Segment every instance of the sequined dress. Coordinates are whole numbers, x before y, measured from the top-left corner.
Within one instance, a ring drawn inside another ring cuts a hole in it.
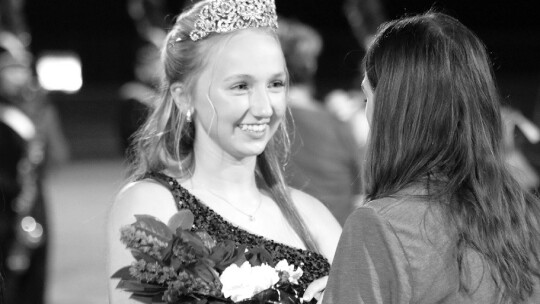
[[[217,241],[230,240],[250,246],[264,246],[272,255],[274,263],[276,263],[283,259],[302,268],[303,274],[299,281],[304,288],[315,279],[328,275],[330,267],[328,260],[318,253],[293,247],[267,239],[263,237],[249,232],[228,222],[213,210],[205,205],[196,197],[183,187],[173,178],[163,174],[151,172],[146,174],[144,178],[150,178],[155,180],[166,186],[172,193],[178,209],[189,209],[194,215],[194,229],[201,229],[205,231]]]

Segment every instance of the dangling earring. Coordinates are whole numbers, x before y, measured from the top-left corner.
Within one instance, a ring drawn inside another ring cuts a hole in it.
[[[192,115],[191,110],[187,110],[186,115],[186,120],[188,123],[192,122],[192,117],[191,117]]]

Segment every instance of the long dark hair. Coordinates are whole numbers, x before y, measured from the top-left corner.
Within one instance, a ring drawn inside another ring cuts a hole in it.
[[[540,204],[537,198],[522,189],[506,168],[502,148],[502,125],[500,113],[500,101],[487,53],[483,44],[474,34],[457,20],[444,14],[431,11],[421,15],[408,17],[385,24],[380,30],[364,61],[366,76],[374,91],[374,109],[366,161],[365,181],[367,199],[372,200],[392,195],[400,190],[413,185],[420,185],[427,189],[428,197],[440,203],[455,234],[457,260],[461,275],[466,267],[462,261],[466,249],[471,248],[483,254],[490,266],[492,276],[502,291],[503,299],[510,301],[524,300],[532,294],[535,280],[540,277],[539,261],[540,251]],[[467,286],[461,279],[460,290],[467,291]]]
[[[193,152],[193,147],[196,131],[193,123],[187,121],[185,111],[176,106],[171,96],[170,89],[171,84],[178,82],[183,83],[191,93],[202,70],[207,67],[208,58],[214,54],[212,53],[236,32],[213,34],[201,40],[194,42],[189,38],[202,7],[210,1],[203,0],[198,2],[178,16],[174,25],[165,39],[162,52],[163,74],[161,93],[157,100],[153,110],[136,136],[136,146],[131,157],[131,180],[137,180],[147,172],[152,171],[159,172],[173,165],[178,165],[179,178],[189,178],[189,172],[194,170],[195,162]],[[283,171],[290,149],[290,145],[285,118],[261,155],[257,155],[256,176],[258,186],[268,191],[292,227],[303,241],[307,248],[314,251],[318,249],[304,222],[300,216],[290,196],[289,189],[285,182]],[[279,44],[277,34],[270,28],[258,28],[275,38]]]

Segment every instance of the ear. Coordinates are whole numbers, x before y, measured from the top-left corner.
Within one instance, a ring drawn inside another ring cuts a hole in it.
[[[186,113],[188,110],[192,112],[193,112],[193,106],[191,103],[189,96],[185,87],[182,83],[176,82],[170,85],[170,92],[174,102],[177,107],[182,113]]]

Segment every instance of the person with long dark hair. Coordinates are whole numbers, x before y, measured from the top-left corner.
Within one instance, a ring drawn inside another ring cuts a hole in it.
[[[362,84],[367,100],[367,116],[371,128],[365,163],[366,203],[351,215],[344,226],[322,303],[540,303],[540,204],[538,199],[522,188],[509,172],[504,161],[500,101],[486,48],[475,34],[454,18],[442,13],[431,11],[421,15],[407,17],[385,24],[379,31],[364,60],[366,74]]]

